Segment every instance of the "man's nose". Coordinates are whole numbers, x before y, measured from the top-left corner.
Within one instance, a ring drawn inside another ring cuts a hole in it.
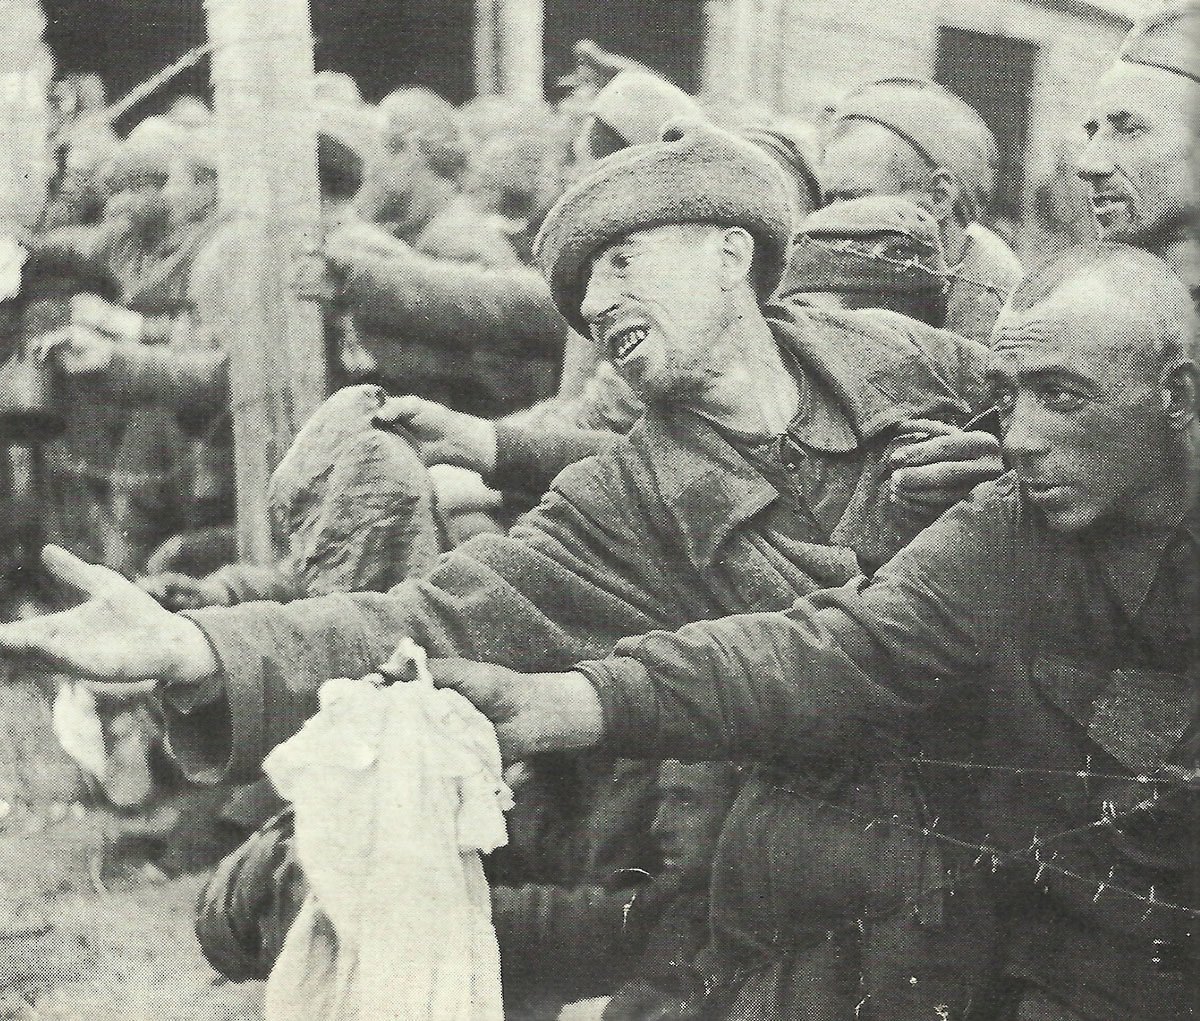
[[[670,813],[668,807],[660,804],[654,816],[650,829],[651,836],[656,840],[660,840],[669,834],[671,830]]]
[[[614,307],[613,295],[614,291],[610,284],[604,279],[604,274],[597,272],[592,272],[589,277],[580,308],[580,317],[590,324],[595,323]]]
[[[1077,175],[1088,183],[1097,184],[1112,176],[1117,171],[1110,155],[1107,141],[1102,134],[1097,134],[1088,143],[1077,159]]]
[[[1036,410],[1028,400],[1019,400],[1010,416],[1003,434],[1002,445],[1006,457],[1010,462],[1017,463],[1045,453],[1050,445],[1038,420]]]

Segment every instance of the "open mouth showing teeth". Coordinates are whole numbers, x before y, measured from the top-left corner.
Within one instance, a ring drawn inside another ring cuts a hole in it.
[[[638,326],[623,330],[612,337],[610,342],[615,358],[619,361],[628,357],[645,339],[648,333],[647,327]]]

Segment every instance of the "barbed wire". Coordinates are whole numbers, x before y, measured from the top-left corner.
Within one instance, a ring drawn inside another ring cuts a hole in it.
[[[916,273],[940,281],[946,286],[953,281],[977,287],[987,291],[1005,302],[1014,289],[966,275],[959,269],[938,270],[926,265],[914,256],[907,259],[888,256],[877,250],[870,250],[853,241],[847,240],[833,241],[802,235],[805,243],[867,262],[877,262],[899,271]]]
[[[1028,845],[1019,849],[1006,849],[988,844],[980,844],[937,830],[938,817],[926,827],[906,822],[896,814],[889,818],[875,817],[837,805],[811,794],[771,780],[771,786],[865,824],[864,833],[877,826],[893,827],[915,835],[939,841],[956,849],[977,854],[970,868],[975,869],[988,865],[992,873],[1009,864],[1037,864],[1033,881],[1036,885],[1047,872],[1095,887],[1091,902],[1096,903],[1106,890],[1146,905],[1143,921],[1157,907],[1200,919],[1200,909],[1159,898],[1153,884],[1145,894],[1114,882],[1116,866],[1112,866],[1107,877],[1102,880],[1056,864],[1041,857],[1044,850],[1053,844],[1094,831],[1115,827],[1157,806],[1159,799],[1157,793],[1120,812],[1107,801],[1100,819],[1043,837],[1037,834]],[[954,880],[924,888],[906,899],[893,912],[857,919],[855,924],[862,924],[916,908],[919,901],[945,890]]]

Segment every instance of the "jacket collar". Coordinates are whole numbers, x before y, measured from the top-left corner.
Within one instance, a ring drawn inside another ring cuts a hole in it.
[[[772,332],[790,358],[785,359],[810,397],[788,430],[790,438],[820,453],[848,454],[903,420],[966,413],[966,407],[934,367],[901,316],[896,324],[864,313],[833,313],[780,305],[766,310]],[[719,550],[735,529],[779,498],[778,490],[707,420],[688,410],[661,404],[650,404],[639,430],[659,495],[693,566],[701,570],[711,567]]]

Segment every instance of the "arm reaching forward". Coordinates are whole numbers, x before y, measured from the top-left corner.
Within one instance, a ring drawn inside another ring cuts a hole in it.
[[[52,668],[101,681],[123,683],[155,679],[168,683],[196,684],[217,673],[218,662],[203,632],[193,622],[163,609],[151,595],[110,569],[89,564],[58,546],[47,546],[42,554],[43,564],[55,579],[87,598],[69,610],[0,626],[0,656],[30,660]]]
[[[542,751],[593,747],[603,738],[603,721],[600,701],[591,683],[581,674],[574,672],[524,674],[502,666],[459,659],[430,660],[429,667],[436,686],[456,689],[495,724],[502,753],[507,761],[517,761]]]

